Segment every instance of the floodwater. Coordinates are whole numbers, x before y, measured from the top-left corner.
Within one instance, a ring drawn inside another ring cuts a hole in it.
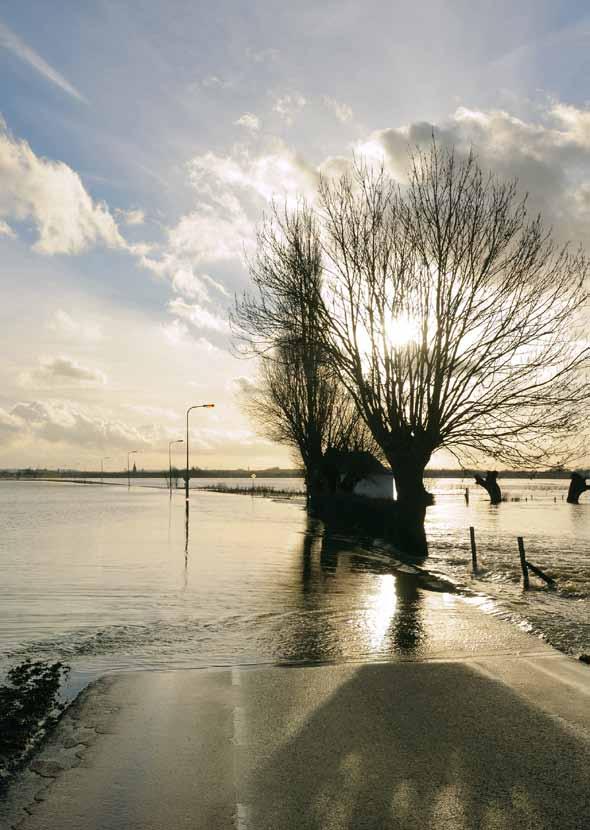
[[[145,481],[146,486],[97,485],[2,481],[0,489],[0,668],[26,657],[65,660],[82,676],[135,668],[167,668],[314,660],[381,659],[395,653],[416,653],[428,631],[419,607],[423,597],[379,559],[387,543],[326,536],[321,522],[307,518],[302,501],[192,491],[187,539],[183,491],[175,491],[171,499],[161,482]],[[569,653],[590,652],[590,500],[575,507],[564,502],[568,481],[503,481],[507,502],[492,508],[485,493],[470,485],[470,505],[464,499],[465,481],[447,479],[427,482],[437,498],[426,519],[431,554],[424,566],[452,579],[486,611],[506,617]],[[528,559],[557,578],[558,589],[550,592],[533,578],[531,592],[522,593],[516,536],[524,536]],[[475,526],[481,571],[472,577],[468,526]],[[296,479],[257,480],[256,485],[298,490],[303,483]],[[251,481],[228,480],[227,485],[250,487]]]

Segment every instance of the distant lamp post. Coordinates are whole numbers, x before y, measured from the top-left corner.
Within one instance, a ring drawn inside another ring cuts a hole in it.
[[[109,458],[111,457],[104,457],[102,458],[101,459],[101,484],[103,484],[104,466],[104,461],[112,460]]]
[[[214,408],[216,404],[210,403],[199,405],[194,405],[188,408],[186,414],[186,467],[185,490],[185,497],[187,504],[189,501],[189,429],[189,413],[196,408]]]
[[[127,461],[128,483],[128,489],[130,489],[130,455],[135,454],[136,454],[140,451],[134,450],[136,451],[129,451],[127,454]]]
[[[170,493],[172,493],[172,475],[171,454],[171,448],[172,444],[179,443],[183,443],[185,439],[177,439],[169,442],[169,479]]]

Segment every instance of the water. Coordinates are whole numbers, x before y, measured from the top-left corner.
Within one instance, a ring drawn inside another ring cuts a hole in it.
[[[571,654],[590,653],[590,500],[587,494],[582,496],[579,505],[569,505],[565,500],[569,482],[563,479],[549,480],[508,479],[500,481],[506,501],[497,506],[491,506],[485,492],[468,481],[446,479],[429,481],[429,489],[436,494],[436,504],[427,512],[427,532],[429,540],[428,568],[436,568],[474,591],[487,595],[495,602],[491,610],[520,624],[524,628],[542,636],[557,648]],[[539,579],[531,576],[531,591],[522,592],[522,578],[517,543],[518,535],[524,538],[527,559],[557,579],[557,590],[549,591]],[[471,557],[468,527],[475,527],[480,571],[475,578],[471,574]],[[470,505],[466,505],[463,495],[467,485],[470,492]]]
[[[419,653],[422,640],[438,635],[429,629],[422,591],[418,594],[386,565],[374,559],[374,549],[342,537],[326,539],[321,522],[308,519],[301,500],[269,499],[193,491],[187,543],[183,491],[175,491],[171,500],[162,483],[151,480],[134,487],[0,481],[0,668],[27,656],[66,660],[84,678],[107,671],[311,660],[381,659],[395,652]],[[464,503],[464,482],[449,479],[428,482],[437,499],[426,520],[431,552],[427,567],[448,576],[473,595],[484,610],[507,617],[569,653],[590,652],[590,502],[571,507],[564,500],[567,481],[509,481],[502,484],[509,501],[492,508],[485,493],[470,485],[470,505]],[[558,590],[550,593],[533,579],[533,591],[522,593],[516,536],[524,535],[528,559],[558,578]],[[468,526],[475,526],[482,572],[472,578]],[[281,490],[302,488],[301,479],[256,480],[256,486],[273,485]],[[251,481],[226,480],[231,487]]]

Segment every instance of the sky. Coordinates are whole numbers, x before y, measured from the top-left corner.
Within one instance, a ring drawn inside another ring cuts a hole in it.
[[[292,466],[289,452],[261,438],[239,407],[240,390],[255,376],[255,365],[234,355],[228,323],[233,297],[248,288],[247,257],[254,247],[256,227],[273,199],[312,198],[320,174],[338,175],[358,153],[380,159],[403,181],[409,147],[429,142],[434,127],[441,143],[463,149],[473,146],[481,163],[507,178],[514,175],[560,238],[590,247],[590,10],[585,2],[448,0],[299,3],[179,0],[5,1],[0,6],[0,315],[3,358],[0,362],[0,466],[71,466],[123,468],[129,450],[138,450],[137,467],[163,467],[168,461],[168,441],[183,437],[186,407],[213,401],[217,407],[191,413],[191,463],[208,468]]]

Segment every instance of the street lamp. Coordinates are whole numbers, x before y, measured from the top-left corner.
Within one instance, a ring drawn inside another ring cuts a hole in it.
[[[103,477],[104,469],[103,465],[104,461],[109,460],[111,460],[110,457],[104,457],[102,458],[101,459],[101,484],[103,484]]]
[[[127,454],[127,460],[128,482],[128,489],[130,489],[130,455],[135,454],[136,454],[140,451],[134,450],[136,451],[129,451]]]
[[[170,493],[172,493],[172,476],[171,455],[171,448],[172,444],[178,443],[182,443],[185,441],[182,439],[177,439],[169,442],[169,479]]]
[[[206,404],[194,405],[188,408],[186,414],[186,468],[185,491],[185,497],[187,504],[189,501],[189,412],[196,408],[214,408],[216,404],[210,403]]]

